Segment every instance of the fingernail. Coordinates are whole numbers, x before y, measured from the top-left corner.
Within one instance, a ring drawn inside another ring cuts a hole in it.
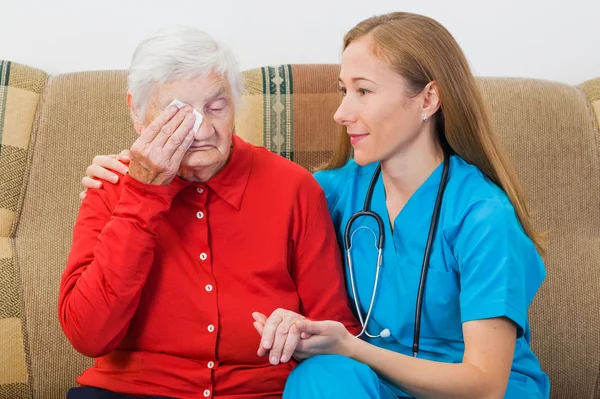
[[[178,109],[178,107],[174,105],[170,107],[169,111],[172,113],[176,112]]]
[[[263,342],[262,346],[266,349],[268,349],[270,346],[270,342],[267,340]]]
[[[288,359],[286,355],[282,355],[281,359],[279,360],[283,363],[287,362]]]
[[[113,175],[112,177],[111,175],[111,180],[114,184],[115,183],[118,181],[118,177]]]
[[[125,168],[123,174],[127,174],[129,170],[128,168]]]
[[[271,364],[276,365],[278,364],[278,360],[276,356],[271,356],[271,359],[270,357]]]

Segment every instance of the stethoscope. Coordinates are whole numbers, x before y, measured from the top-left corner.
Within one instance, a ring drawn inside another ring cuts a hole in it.
[[[356,337],[364,335],[371,338],[388,338],[391,334],[390,330],[385,328],[377,335],[371,335],[367,330],[368,323],[371,316],[378,286],[380,270],[382,263],[382,253],[384,245],[384,227],[382,218],[376,213],[370,210],[370,205],[374,189],[381,171],[381,165],[378,165],[373,175],[368,188],[363,209],[353,214],[347,222],[344,237],[347,259],[354,302],[362,329]],[[375,237],[377,252],[377,265],[373,290],[368,310],[364,319],[358,303],[353,273],[352,259],[350,254],[352,246],[352,238],[356,232],[367,227],[361,226],[350,235],[351,226],[356,219],[363,216],[374,218],[378,226],[379,236]],[[438,190],[434,207],[422,264],[415,313],[413,344],[412,350],[414,358],[418,355],[419,347],[421,314],[426,280],[434,238],[438,223],[444,192],[448,181],[449,160],[448,151],[444,152],[443,171]]]

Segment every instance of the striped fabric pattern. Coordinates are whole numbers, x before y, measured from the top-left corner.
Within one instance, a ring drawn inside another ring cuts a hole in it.
[[[245,93],[243,97],[244,104],[236,115],[236,133],[245,140],[268,149],[311,170],[327,161],[331,155],[337,141],[340,128],[332,119],[341,98],[337,88],[338,65],[278,65],[244,71]]]
[[[9,62],[0,61],[0,293],[0,398],[20,399],[29,397],[28,381],[29,377],[27,362],[27,340],[21,292],[14,254],[14,235],[24,193],[28,154],[35,114],[46,79],[46,74],[38,70]]]
[[[293,154],[292,150],[293,140],[293,113],[292,104],[293,86],[291,69],[289,65],[275,67],[267,67],[262,69],[263,80],[264,112],[264,146],[274,152],[279,154],[284,157],[293,161]]]

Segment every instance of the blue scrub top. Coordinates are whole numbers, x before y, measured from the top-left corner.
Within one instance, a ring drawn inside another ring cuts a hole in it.
[[[449,181],[444,196],[428,272],[422,313],[419,357],[440,362],[461,363],[464,353],[463,322],[503,316],[512,320],[517,326],[516,348],[506,398],[549,398],[549,382],[530,346],[528,307],[545,277],[544,264],[533,243],[525,233],[506,194],[477,168],[457,156],[450,156]],[[385,241],[377,294],[368,328],[369,334],[378,335],[385,327],[392,333],[389,338],[364,339],[377,346],[412,356],[415,307],[423,257],[433,209],[443,169],[441,164],[412,196],[395,219],[392,233],[386,207],[383,181],[380,175],[374,190],[371,209],[384,219]],[[361,167],[352,160],[344,168],[318,172],[314,175],[324,190],[341,247],[348,219],[356,212],[362,210],[367,190],[377,164]],[[359,304],[364,318],[369,307],[375,278],[377,256],[375,237],[378,231],[374,219],[361,217],[353,224],[352,257]],[[352,297],[349,274],[346,269],[347,290]],[[390,386],[399,396],[405,396],[404,392]]]

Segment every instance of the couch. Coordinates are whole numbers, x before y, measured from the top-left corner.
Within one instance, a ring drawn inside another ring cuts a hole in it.
[[[115,153],[130,146],[135,138],[125,101],[126,71],[95,71],[50,76],[43,71],[16,63],[0,61],[0,399],[62,399],[76,377],[92,361],[74,351],[62,333],[57,320],[57,298],[60,278],[70,246],[72,229],[79,205],[80,179],[95,154]],[[600,78],[575,86],[540,80],[511,78],[478,78],[496,130],[518,171],[536,228],[547,233],[547,252],[545,259],[548,275],[530,310],[533,347],[551,378],[552,398],[600,398]],[[282,65],[245,71],[245,105],[236,118],[236,132],[246,140],[265,147],[311,170],[327,160],[336,144],[340,129],[331,118],[340,99],[337,88],[338,65]]]

